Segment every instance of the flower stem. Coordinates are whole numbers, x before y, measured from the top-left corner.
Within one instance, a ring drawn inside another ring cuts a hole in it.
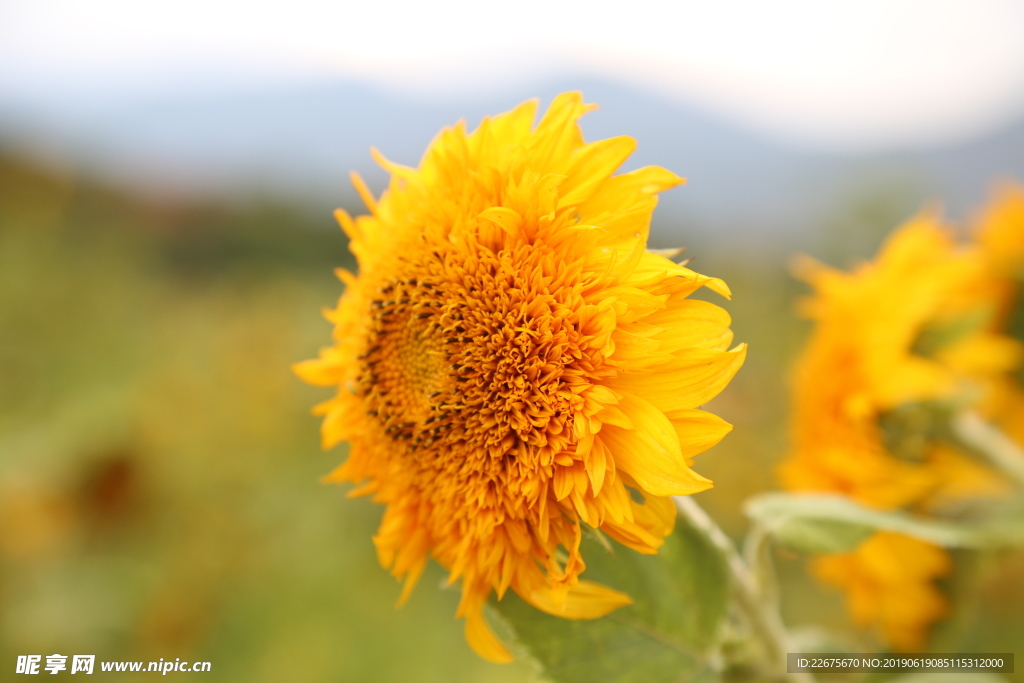
[[[978,414],[972,411],[964,411],[953,417],[952,426],[957,436],[967,445],[979,451],[987,457],[992,464],[1024,487],[1024,450],[1002,432],[982,419]]]
[[[787,670],[787,654],[790,650],[789,636],[777,610],[768,608],[766,601],[762,599],[758,584],[747,564],[737,551],[731,540],[695,501],[689,496],[679,496],[674,498],[677,509],[693,527],[702,532],[719,551],[726,561],[731,576],[733,591],[737,602],[772,661],[773,667],[783,673]],[[804,683],[813,683],[815,677],[806,673],[793,673],[788,680]]]

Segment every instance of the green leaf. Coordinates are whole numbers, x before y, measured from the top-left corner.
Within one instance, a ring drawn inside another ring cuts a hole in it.
[[[720,554],[702,535],[679,518],[675,530],[656,556],[643,555],[614,542],[611,554],[594,539],[584,538],[583,554],[588,566],[583,577],[628,593],[635,602],[600,619],[587,621],[564,620],[542,613],[509,592],[501,602],[492,602],[493,611],[511,628],[520,644],[541,664],[548,679],[555,683],[674,683],[691,682],[710,683],[719,679],[712,662],[729,596],[728,570]]]
[[[1024,543],[1024,524],[1019,516],[1009,516],[1004,519],[994,518],[973,523],[956,523],[917,516],[900,511],[883,511],[866,508],[847,498],[835,495],[768,493],[750,499],[745,506],[746,514],[760,524],[782,544],[803,552],[830,553],[851,550],[872,533],[883,530],[901,533],[944,547],[973,548],[989,548]]]
[[[924,461],[934,441],[943,441],[962,449],[962,445],[956,437],[951,428],[951,420],[958,406],[937,401],[908,402],[878,415],[878,423],[882,439],[887,451],[899,459],[919,463]]]
[[[804,517],[792,517],[772,530],[773,537],[785,546],[798,551],[813,553],[831,553],[844,552],[856,547],[874,533],[873,527],[862,524],[839,520]]]
[[[1024,297],[1018,295],[1011,310],[1009,312],[1006,323],[1006,333],[1019,341],[1024,342]],[[1024,273],[1020,273],[1017,278],[1016,287],[1018,292],[1024,289]],[[1018,368],[1018,378],[1024,379],[1024,368]]]
[[[979,308],[968,314],[956,319],[930,325],[921,330],[912,347],[912,352],[919,355],[930,357],[950,346],[962,340],[969,335],[983,329],[990,324],[994,315],[994,308],[985,306]]]

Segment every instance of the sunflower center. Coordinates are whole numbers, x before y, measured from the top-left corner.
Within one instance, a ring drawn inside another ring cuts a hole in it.
[[[549,252],[529,244],[513,251],[494,252],[480,248],[468,261],[462,253],[456,262],[440,251],[415,266],[418,277],[390,281],[372,302],[374,314],[360,385],[370,415],[378,421],[386,435],[423,468],[427,479],[436,468],[457,467],[464,475],[488,481],[510,467],[523,474],[549,466],[557,455],[570,449],[575,442],[573,421],[583,402],[579,392],[596,370],[593,355],[579,329],[578,310],[582,304],[580,267],[551,259]]]
[[[370,415],[376,417],[393,441],[412,439],[436,408],[432,399],[439,396],[448,382],[446,354],[436,333],[437,326],[432,320],[438,304],[431,285],[413,280],[396,280],[380,290],[380,297],[372,301],[374,316],[367,351],[364,355],[360,382],[362,393],[366,396]]]

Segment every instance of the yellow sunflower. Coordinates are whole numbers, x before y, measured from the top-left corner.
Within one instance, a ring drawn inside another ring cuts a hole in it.
[[[944,616],[948,610],[947,600],[932,582],[951,571],[951,559],[943,549],[914,538],[892,532],[881,532],[872,536],[851,552],[825,556],[816,559],[813,568],[815,575],[824,582],[844,590],[848,609],[855,622],[864,627],[876,626],[885,642],[896,650],[909,651],[920,649],[925,642],[930,624]]]
[[[1008,277],[1022,277],[1024,268],[1024,186],[1018,183],[1006,182],[996,188],[990,201],[984,208],[975,224],[975,235],[997,275]]]
[[[991,290],[989,294],[997,309],[995,329],[1012,328],[1018,339],[1024,334],[1024,304],[1022,288],[1024,284],[1024,185],[1006,182],[996,189],[991,200],[984,208],[974,226],[974,234],[989,265]],[[1018,373],[1017,378],[1005,376],[998,380],[981,410],[1019,444],[1024,444],[1024,390],[1020,380],[1022,376]]]
[[[642,553],[655,553],[674,525],[675,509],[669,497],[706,490],[712,482],[690,470],[691,458],[720,440],[732,427],[699,407],[721,391],[745,360],[745,346],[731,347],[730,317],[720,307],[687,297],[702,286],[729,297],[727,285],[646,250],[650,219],[659,193],[684,181],[664,168],[649,167],[613,176],[636,145],[629,136],[585,143],[576,121],[590,108],[577,92],[558,96],[535,128],[536,101],[486,120],[471,134],[460,124],[439,133],[415,169],[373,155],[392,176],[388,190],[375,199],[358,176],[352,177],[371,214],[353,219],[341,210],[337,215],[359,263],[359,276],[340,270],[346,288],[337,307],[326,315],[335,326],[333,345],[295,368],[311,384],[338,387],[337,396],[318,406],[325,448],[348,440],[349,457],[327,480],[359,484],[350,495],[368,495],[387,506],[375,543],[381,564],[406,582],[399,602],[406,599],[431,556],[461,582],[467,641],[479,655],[496,662],[512,658],[486,625],[481,609],[493,590],[499,599],[509,587],[537,609],[569,619],[594,619],[630,602],[629,596],[578,578],[585,568],[579,549],[584,523]]]
[[[979,249],[958,246],[933,212],[923,212],[896,231],[886,242],[875,260],[847,273],[804,260],[798,273],[813,286],[814,295],[804,303],[804,312],[816,323],[812,335],[797,364],[793,389],[792,451],[778,470],[785,489],[841,493],[867,506],[883,509],[938,507],[954,499],[992,495],[1004,490],[1004,484],[993,472],[944,444],[926,436],[911,453],[897,452],[886,434],[886,419],[932,400],[971,405],[992,394],[998,381],[1021,362],[1019,343],[995,331],[989,321],[993,312],[987,261]],[[930,582],[949,570],[950,561],[944,550],[898,534],[878,534],[852,553],[815,559],[815,574],[846,590],[851,612],[859,623],[876,626],[886,643],[903,650],[922,646],[929,625],[945,613],[945,599]],[[885,559],[889,556],[904,558],[895,563]]]

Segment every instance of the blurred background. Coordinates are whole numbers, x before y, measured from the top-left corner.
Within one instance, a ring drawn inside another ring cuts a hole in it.
[[[728,280],[737,339],[752,343],[748,363],[713,408],[737,428],[697,463],[717,487],[698,498],[731,534],[743,533],[742,499],[775,486],[773,465],[786,451],[787,372],[807,330],[792,309],[803,288],[787,274],[787,261],[797,250],[842,267],[871,255],[887,232],[926,202],[941,201],[954,222],[968,219],[994,179],[1024,176],[1024,6],[1014,2],[861,1],[555,3],[529,0],[510,6],[448,1],[378,3],[78,0],[0,0],[0,663],[8,668],[19,654],[96,654],[99,660],[175,658],[212,661],[211,681],[523,681],[536,677],[529,665],[491,666],[471,654],[454,615],[458,592],[439,590],[443,572],[433,567],[407,607],[394,610],[400,587],[378,566],[370,539],[382,509],[316,482],[344,457],[343,449],[322,453],[310,407],[327,393],[300,384],[288,368],[330,341],[320,311],[341,293],[331,268],[354,265],[330,210],[361,211],[346,175],[356,168],[378,192],[386,180],[368,156],[371,144],[399,163],[413,164],[440,127],[506,110],[523,100],[577,88],[602,108],[582,123],[588,138],[633,134],[640,146],[627,168],[659,163],[691,180],[664,197],[655,218],[652,247],[686,246],[696,269]],[[1024,641],[1024,553],[986,573],[967,622],[944,626],[945,651],[1010,651]],[[801,558],[783,558],[787,618],[795,625],[823,622],[851,635],[840,599],[804,577]]]

